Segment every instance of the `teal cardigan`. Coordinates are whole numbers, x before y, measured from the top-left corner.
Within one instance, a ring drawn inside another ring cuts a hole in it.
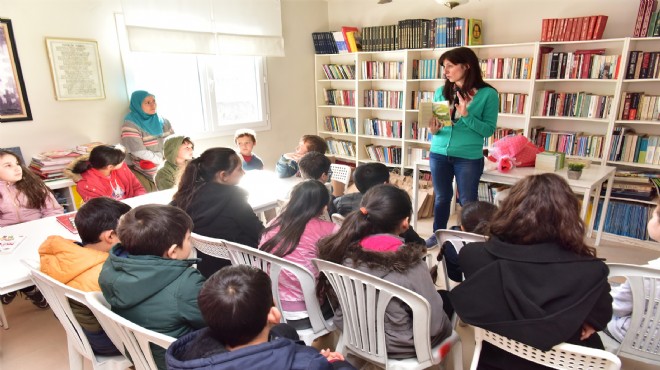
[[[447,126],[442,128],[432,137],[431,148],[431,152],[439,154],[467,159],[479,159],[483,157],[483,148],[484,138],[490,137],[495,132],[498,115],[499,98],[496,90],[490,87],[485,87],[478,90],[467,107],[468,113],[468,117],[461,117],[455,122],[453,126]],[[437,102],[446,100],[442,93],[442,86],[435,91],[434,101]]]

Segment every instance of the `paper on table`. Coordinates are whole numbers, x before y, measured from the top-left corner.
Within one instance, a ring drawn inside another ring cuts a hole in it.
[[[449,104],[446,100],[441,102],[420,102],[419,106],[418,121],[419,125],[423,127],[428,127],[428,124],[432,117],[434,116],[440,121],[443,126],[452,126]]]
[[[21,235],[0,235],[0,254],[7,254],[12,252],[27,236]]]

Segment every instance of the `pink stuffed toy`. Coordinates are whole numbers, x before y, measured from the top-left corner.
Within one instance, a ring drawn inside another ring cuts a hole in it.
[[[520,135],[509,135],[493,143],[492,147],[489,148],[489,154],[487,158],[492,162],[497,162],[499,172],[507,172],[515,167],[532,167],[535,163],[536,154],[544,151],[544,149],[536,146],[524,136]]]

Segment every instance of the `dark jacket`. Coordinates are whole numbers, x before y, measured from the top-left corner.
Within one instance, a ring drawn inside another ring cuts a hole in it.
[[[455,310],[464,322],[486,329],[545,351],[558,344],[564,342],[603,349],[602,343],[596,333],[584,341],[580,341],[582,323],[588,323],[598,331],[605,327],[612,315],[612,299],[609,293],[610,287],[607,280],[608,269],[603,261],[592,257],[578,255],[554,243],[527,245],[516,245],[503,242],[493,236],[488,242],[469,244],[461,249],[459,256],[461,267],[466,277],[465,281],[449,293]],[[545,367],[528,362],[484,343],[479,368],[520,369],[545,369]]]
[[[225,185],[215,182],[208,182],[198,189],[194,196],[190,205],[185,211],[192,219],[194,223],[193,232],[204,236],[223,239],[252,247],[257,247],[264,227],[262,223],[256,215],[247,200],[247,192],[238,186]],[[197,255],[203,260],[198,264],[198,269],[207,278],[220,268],[230,264],[228,260],[223,260],[211,257],[202,253]]]
[[[419,294],[429,302],[431,310],[430,327],[430,332],[433,344],[437,344],[443,339],[448,337],[452,331],[450,322],[443,309],[443,302],[432,281],[426,264],[422,259],[426,253],[426,246],[418,244],[403,245],[395,252],[377,252],[366,250],[358,246],[348,248],[343,264],[396,284]],[[387,304],[384,326],[387,352],[391,358],[406,358],[415,356],[411,313],[407,305],[396,299]],[[337,308],[334,321],[339,328],[343,330],[343,321],[341,308]],[[356,267],[354,261],[359,261]]]
[[[288,339],[282,338],[275,339],[268,342],[246,347],[230,352],[210,334],[210,330],[206,328],[189,334],[179,339],[168,348],[166,356],[168,369],[173,370],[189,370],[194,369],[217,370],[248,370],[252,369],[259,370],[263,369],[292,370],[328,370],[333,369],[329,361],[313,348],[298,344]]]
[[[145,328],[177,338],[192,331],[206,326],[197,304],[197,297],[204,282],[203,276],[192,266],[197,260],[177,260],[148,255],[129,255],[119,244],[113,247],[108,258],[102,268],[99,278],[99,284],[105,298],[111,306],[113,312]],[[154,357],[159,369],[165,369],[164,349],[153,347]]]

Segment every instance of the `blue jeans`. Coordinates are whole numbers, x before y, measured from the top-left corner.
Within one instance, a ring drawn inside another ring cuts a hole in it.
[[[458,200],[461,205],[478,200],[478,190],[480,178],[483,172],[484,162],[483,157],[479,159],[467,159],[443,155],[431,152],[430,155],[430,165],[435,195],[434,210],[434,222],[433,227],[434,231],[440,229],[446,229],[450,213],[451,201],[453,197],[453,180],[456,176],[457,189],[459,195]]]

